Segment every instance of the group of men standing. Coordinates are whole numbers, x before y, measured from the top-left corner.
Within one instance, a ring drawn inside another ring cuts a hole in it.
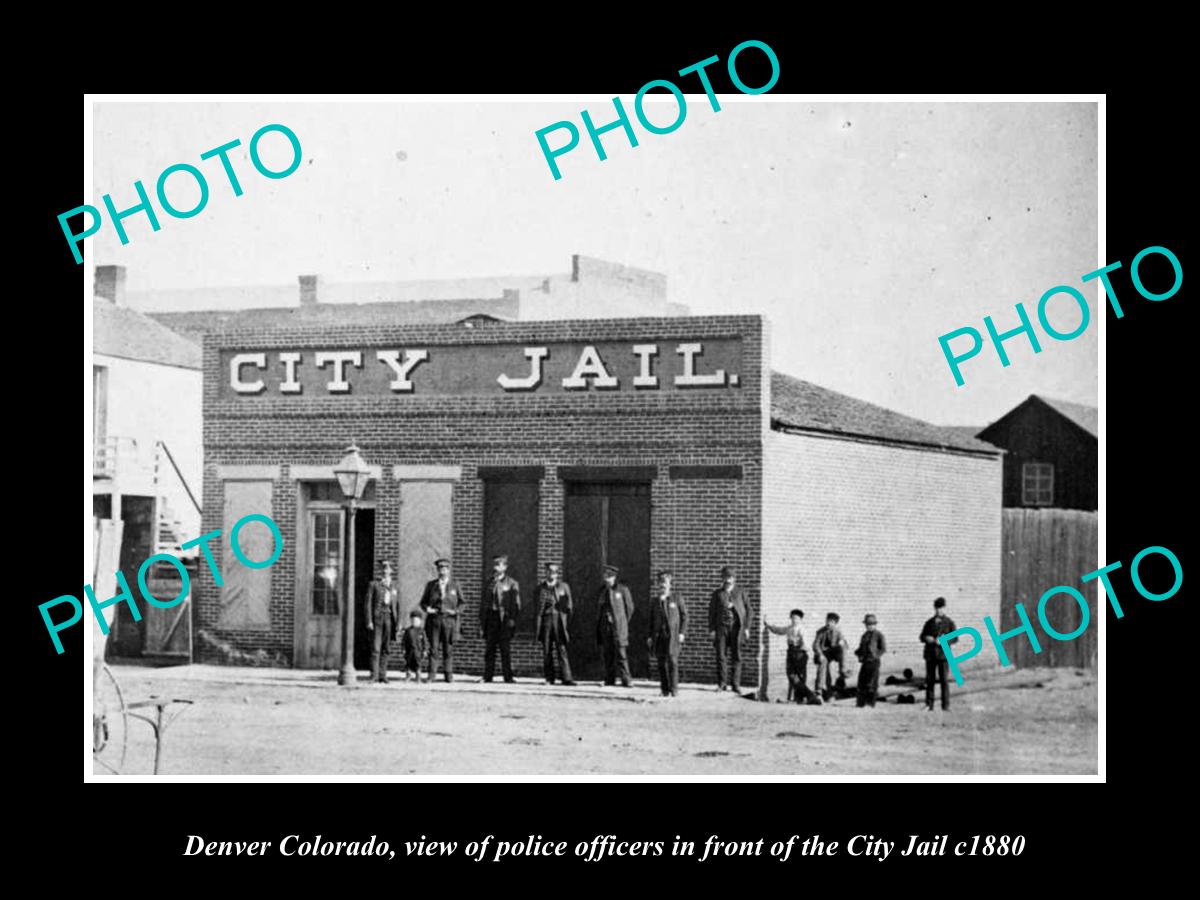
[[[835,612],[827,613],[825,626],[817,630],[812,645],[817,669],[813,690],[807,686],[808,656],[801,627],[804,612],[795,608],[789,613],[790,625],[778,626],[763,622],[769,632],[787,637],[786,671],[789,684],[788,701],[821,705],[845,689],[847,641],[840,629],[840,616]],[[956,630],[956,626],[945,612],[946,599],[939,597],[934,600],[934,615],[926,621],[919,636],[923,644],[926,667],[925,691],[926,709],[934,710],[934,686],[940,684],[941,708],[949,710],[947,658],[938,638]],[[856,694],[857,707],[874,707],[877,701],[881,660],[887,649],[886,639],[878,627],[878,618],[868,613],[863,620],[864,630],[855,653],[860,665]],[[833,665],[838,669],[837,680],[833,678]],[[951,645],[959,639],[955,637],[950,639]]]
[[[450,559],[436,559],[437,577],[428,582],[401,638],[406,678],[419,678],[423,663],[427,668],[427,681],[435,680],[440,655],[446,682],[453,682],[454,650],[466,597],[452,574]],[[840,615],[831,611],[811,642],[816,670],[813,690],[807,686],[808,655],[802,631],[803,610],[792,609],[788,626],[765,625],[769,632],[786,637],[789,701],[820,704],[844,688],[848,643],[840,628]],[[722,584],[710,594],[706,620],[715,655],[718,690],[737,689],[742,680],[742,643],[749,638],[750,607],[732,566],[721,569]],[[493,682],[497,652],[504,682],[514,682],[511,649],[522,605],[520,586],[508,573],[508,557],[496,554],[491,578],[484,586],[479,606],[479,626],[485,641],[483,682]],[[574,600],[559,565],[551,562],[534,592],[537,626],[536,639],[543,651],[543,672],[546,682],[574,685],[569,656]],[[605,685],[631,686],[628,658],[629,624],[636,607],[630,588],[619,580],[619,568],[606,564],[595,604],[597,611],[595,638],[603,658]],[[678,696],[678,658],[686,638],[688,615],[685,600],[675,589],[673,572],[659,571],[650,602],[647,648],[657,659],[662,696]],[[381,576],[370,583],[367,593],[367,628],[372,631],[372,677],[386,683],[389,641],[397,628],[399,601],[390,561],[380,562]],[[941,684],[941,708],[949,709],[946,656],[937,638],[956,630],[945,611],[946,601],[940,597],[934,601],[935,612],[920,631],[926,660],[926,706],[933,710],[935,684]],[[881,660],[887,644],[874,615],[864,617],[865,631],[855,652],[861,664],[856,694],[859,706],[875,706]]]
[[[410,614],[410,625],[402,633],[406,677],[418,678],[423,664],[427,670],[427,681],[435,680],[440,656],[446,682],[454,681],[454,644],[458,638],[465,597],[459,583],[452,577],[450,559],[436,559],[437,577],[425,585],[419,605]],[[536,639],[543,649],[543,672],[546,682],[574,685],[569,655],[574,604],[571,588],[562,578],[561,566],[551,562],[533,594],[537,618]],[[514,682],[510,649],[522,605],[520,586],[508,573],[507,556],[494,556],[492,577],[484,586],[479,606],[479,626],[485,641],[483,681],[492,682],[498,652],[504,682]],[[742,675],[741,645],[749,636],[749,605],[732,566],[721,569],[722,585],[710,595],[708,626],[715,652],[718,690],[737,689]],[[619,568],[606,564],[596,600],[597,615],[595,637],[603,658],[606,685],[630,686],[632,679],[628,660],[629,624],[636,607],[630,588],[619,580]],[[673,572],[660,571],[650,606],[647,646],[658,662],[662,695],[678,696],[678,657],[686,637],[687,611],[684,599],[673,587]],[[372,678],[387,683],[389,643],[398,628],[399,602],[390,561],[379,562],[380,576],[370,582],[366,599],[367,628],[372,631]]]

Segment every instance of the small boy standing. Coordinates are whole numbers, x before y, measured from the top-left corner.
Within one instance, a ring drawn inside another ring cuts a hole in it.
[[[826,617],[826,624],[817,630],[813,642],[813,655],[816,668],[814,689],[821,698],[829,700],[845,687],[846,667],[845,655],[849,650],[848,643],[839,628],[840,616],[835,612],[829,612]],[[835,682],[832,673],[832,663],[838,665],[838,674]]]
[[[413,680],[419,682],[421,666],[426,657],[427,649],[426,638],[422,623],[422,616],[419,609],[414,609],[410,614],[410,625],[404,630],[402,638],[402,649],[405,661],[405,681]]]
[[[882,656],[886,651],[886,642],[882,632],[877,630],[877,618],[872,614],[867,614],[864,619],[865,630],[856,653],[861,665],[858,682],[857,695],[857,707],[875,706],[879,680],[880,662]]]
[[[819,696],[813,695],[806,685],[807,675],[808,655],[801,630],[801,624],[804,613],[799,609],[792,609],[789,614],[791,624],[784,626],[774,626],[764,621],[764,625],[771,633],[787,637],[786,669],[789,685],[788,698],[789,702],[803,703],[807,701],[818,705],[822,702]]]

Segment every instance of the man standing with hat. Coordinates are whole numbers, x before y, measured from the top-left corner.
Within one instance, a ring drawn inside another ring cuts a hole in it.
[[[440,647],[443,659],[445,682],[453,682],[453,646],[458,635],[459,616],[465,605],[465,600],[458,582],[451,577],[451,563],[449,559],[440,558],[434,562],[439,577],[426,583],[420,605],[426,616],[426,632],[429,656],[429,672],[428,679],[431,683],[437,675],[437,658]]]
[[[886,651],[886,642],[882,633],[877,630],[877,617],[868,613],[863,620],[865,630],[856,653],[861,665],[858,681],[856,705],[860,707],[868,706],[875,707],[878,689],[881,658]]]
[[[380,564],[382,576],[370,581],[366,594],[366,628],[372,632],[371,671],[373,680],[382,683],[388,683],[387,671],[388,667],[389,643],[395,633],[398,610],[398,591],[392,579],[392,563],[384,559]]]
[[[798,608],[793,608],[789,614],[790,624],[786,626],[772,626],[764,617],[763,624],[770,633],[787,637],[786,674],[789,682],[788,701],[799,703],[811,702],[815,705],[819,705],[823,702],[820,696],[809,691],[806,684],[808,657],[801,628],[804,612]]]
[[[672,589],[673,573],[663,570],[658,576],[658,588],[657,595],[652,602],[649,634],[647,645],[658,661],[662,695],[675,697],[678,691],[678,660],[685,633],[687,614],[683,599]]]
[[[735,692],[739,691],[742,670],[741,655],[741,642],[749,637],[749,617],[748,606],[743,588],[737,585],[737,573],[731,566],[724,566],[721,571],[723,585],[711,594],[708,618],[710,637],[713,641],[716,653],[718,690],[724,691],[730,685]],[[727,651],[732,661],[732,681],[728,680],[726,658]]]
[[[574,686],[568,657],[569,631],[569,619],[573,612],[573,601],[569,585],[561,580],[561,566],[550,562],[546,567],[546,579],[538,585],[536,600],[538,619],[537,639],[543,649],[544,675],[547,684],[553,684],[555,676],[555,657],[557,656],[562,685]]]
[[[497,646],[501,655],[503,679],[505,683],[512,683],[514,678],[511,662],[511,640],[516,629],[520,607],[519,584],[507,574],[508,557],[501,554],[493,557],[493,577],[484,588],[480,610],[481,629],[486,641],[483,681],[489,683],[493,680]]]
[[[812,644],[814,661],[816,665],[816,678],[814,689],[823,700],[829,700],[845,687],[846,667],[845,656],[850,647],[839,627],[840,617],[838,613],[830,611],[826,617],[826,624],[817,630]],[[838,667],[838,675],[835,682],[832,675],[832,665],[835,661]]]
[[[926,665],[926,709],[931,712],[934,708],[934,681],[940,683],[941,705],[942,710],[949,710],[947,659],[939,638],[956,630],[956,625],[945,613],[946,599],[939,597],[934,600],[934,616],[925,622],[919,638],[924,644],[924,657]],[[949,644],[957,643],[958,637],[950,638]]]
[[[614,686],[618,675],[623,686],[628,687],[632,684],[627,655],[629,621],[634,611],[634,602],[628,586],[617,582],[618,568],[611,565],[605,565],[603,571],[604,583],[600,590],[597,602],[599,613],[597,624],[597,642],[602,651],[605,665],[605,685]]]

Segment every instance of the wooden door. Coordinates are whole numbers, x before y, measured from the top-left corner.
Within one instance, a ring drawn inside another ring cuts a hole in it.
[[[341,606],[344,590],[344,562],[343,537],[345,532],[344,511],[339,508],[310,510],[307,515],[307,539],[303,577],[299,581],[301,588],[296,601],[296,624],[299,640],[296,666],[304,668],[337,669],[340,665],[341,633]]]
[[[604,564],[612,564],[620,569],[619,582],[628,585],[636,607],[629,624],[629,660],[634,677],[649,677],[649,655],[644,643],[649,627],[650,552],[650,485],[646,483],[603,483],[567,482],[565,494],[564,525],[564,576],[570,585],[575,599],[571,651],[572,665],[583,679],[603,678],[602,654],[596,644],[596,625],[599,614],[598,601]]]

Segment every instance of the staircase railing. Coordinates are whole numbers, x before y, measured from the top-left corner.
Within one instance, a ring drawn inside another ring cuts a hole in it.
[[[111,436],[94,448],[93,477],[115,479],[119,472],[130,466],[144,465],[144,461],[140,458],[138,444],[135,438],[121,436]]]
[[[190,501],[198,513],[202,514],[202,507],[192,491],[165,441],[158,440],[156,443],[156,449],[161,448],[176,474]],[[157,471],[156,473],[156,485],[157,483]]]
[[[171,496],[179,497],[179,487],[195,510],[198,518],[202,513],[202,508],[167,444],[161,440],[156,440],[155,446],[153,478],[156,503],[154,522],[153,544],[156,553],[171,553],[182,555],[178,543],[196,535],[184,534],[184,526],[173,510],[169,501]],[[169,532],[172,540],[169,544],[164,541],[164,532]],[[168,491],[168,485],[173,483],[177,489],[172,492]],[[169,476],[173,470],[174,480]]]

